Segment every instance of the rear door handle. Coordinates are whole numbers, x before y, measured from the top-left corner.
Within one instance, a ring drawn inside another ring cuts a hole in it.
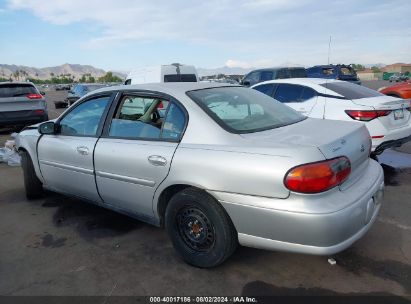
[[[157,155],[152,155],[148,157],[148,160],[152,165],[157,166],[165,166],[167,163],[166,157],[165,159],[164,157]]]
[[[88,148],[83,146],[79,146],[78,148],[77,146],[77,152],[82,155],[87,155],[89,154],[89,150]]]

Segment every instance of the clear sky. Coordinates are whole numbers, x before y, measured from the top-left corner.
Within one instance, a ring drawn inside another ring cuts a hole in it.
[[[256,67],[289,64],[313,65],[327,63],[329,37],[332,36],[331,63],[354,63],[371,64],[378,63],[411,62],[411,0],[213,0],[200,1],[186,0],[65,0],[44,1],[36,0],[0,0],[0,63],[45,67],[69,63],[88,64],[108,70],[129,70],[136,67],[177,62],[208,68],[225,66]]]

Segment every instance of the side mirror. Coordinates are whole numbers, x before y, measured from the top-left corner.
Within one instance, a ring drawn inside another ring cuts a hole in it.
[[[242,84],[244,86],[250,86],[250,82],[248,81],[243,81]]]
[[[39,133],[42,134],[56,134],[57,128],[57,124],[56,124],[52,121],[47,121],[49,122],[45,122],[39,125],[38,130]]]

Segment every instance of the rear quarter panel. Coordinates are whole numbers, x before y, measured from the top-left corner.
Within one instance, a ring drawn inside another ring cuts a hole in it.
[[[182,184],[194,186],[205,190],[265,197],[279,198],[283,199],[289,197],[289,191],[284,185],[283,180],[286,173],[289,169],[299,164],[315,161],[325,158],[318,149],[300,147],[300,149],[280,148],[276,150],[271,148],[257,149],[242,147],[212,146],[192,144],[181,144],[177,149],[173,158],[169,174],[156,192],[157,198],[164,189],[171,185]]]

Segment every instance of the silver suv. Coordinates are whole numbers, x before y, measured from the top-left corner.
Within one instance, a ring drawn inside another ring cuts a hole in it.
[[[0,85],[0,126],[23,126],[48,120],[48,115],[46,101],[44,97],[32,83],[28,82],[2,82]]]

